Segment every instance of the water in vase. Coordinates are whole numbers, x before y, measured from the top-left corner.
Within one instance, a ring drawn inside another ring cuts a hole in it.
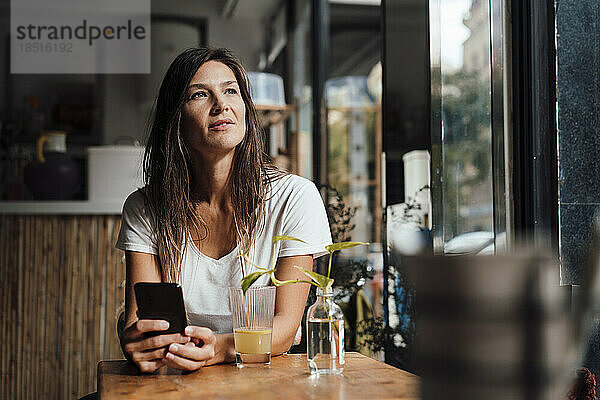
[[[344,323],[343,319],[339,320],[317,319],[309,319],[307,325],[307,349],[308,365],[311,374],[341,374],[344,368]]]

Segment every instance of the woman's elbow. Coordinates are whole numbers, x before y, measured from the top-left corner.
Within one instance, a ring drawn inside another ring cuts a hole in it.
[[[272,355],[275,356],[280,355],[288,351],[291,347],[294,341],[295,334],[294,336],[294,334],[288,335],[290,334],[286,334],[284,337],[280,337],[277,343],[272,343]]]

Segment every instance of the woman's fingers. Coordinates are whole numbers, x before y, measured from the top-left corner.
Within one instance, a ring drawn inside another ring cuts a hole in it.
[[[191,371],[196,370],[206,365],[207,361],[211,359],[215,356],[215,349],[216,337],[210,329],[202,327],[192,326],[187,326],[184,333],[191,338],[191,342],[183,345],[175,343],[170,345],[164,359],[165,364],[172,368]],[[201,344],[200,348],[197,344]]]
[[[150,361],[142,361],[137,363],[138,367],[142,373],[152,373],[156,371],[160,368],[165,364],[163,360],[154,360]]]
[[[168,346],[172,343],[179,343],[183,345],[190,342],[189,337],[177,333],[175,334],[167,334],[146,338],[143,336],[138,336],[135,339],[129,338],[130,341],[123,345],[123,349],[129,356],[128,358],[136,364],[141,372],[146,373],[152,373],[156,371],[166,364],[164,357]],[[147,329],[154,330],[155,326],[151,324],[147,326],[142,325],[142,329]]]
[[[211,329],[203,327],[193,326],[190,325],[185,328],[185,335],[193,338],[200,339],[204,345],[213,345],[216,341],[216,337]]]
[[[131,353],[136,352],[141,352],[153,349],[163,348],[173,343],[179,343],[184,344],[189,342],[190,338],[182,335],[178,333],[172,334],[160,335],[152,337],[139,340],[132,341],[124,345],[125,350]]]
[[[147,320],[141,319],[143,320],[139,320],[135,323],[138,332],[143,333],[157,331],[166,331],[169,327],[169,322],[164,320],[151,320],[145,319]]]
[[[205,345],[201,347],[197,347],[192,343],[184,345],[176,344],[174,343],[169,346],[167,356],[170,354],[176,355],[185,358],[197,361],[205,361],[214,357],[214,346]]]
[[[142,336],[145,332],[162,331],[166,331],[169,327],[169,323],[164,320],[137,320],[137,321],[124,330],[123,334],[123,338],[127,341],[136,339]]]
[[[148,361],[162,360],[167,352],[167,348],[162,347],[158,349],[146,351],[133,352],[131,357],[133,361],[139,365],[141,362]]]
[[[177,346],[178,348],[176,351],[179,353],[183,353],[182,349],[185,348],[187,356],[180,356],[170,352],[167,352],[164,359],[164,363],[171,368],[173,368],[181,370],[194,371],[202,367],[206,364],[206,360],[196,360],[195,357],[190,355],[192,352],[188,351],[194,349],[198,351],[202,348],[198,348],[192,344],[192,345]],[[170,348],[173,346],[172,344]]]
[[[138,320],[124,330],[121,340],[122,346],[129,359],[137,365],[141,372],[148,373],[154,372],[166,364],[165,354],[169,345],[173,343],[177,343],[183,345],[190,342],[190,337],[178,333],[170,334],[159,334],[148,338],[144,334],[148,332],[160,332],[169,329],[169,322],[162,320]]]

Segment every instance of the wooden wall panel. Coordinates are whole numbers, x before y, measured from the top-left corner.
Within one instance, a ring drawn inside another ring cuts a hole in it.
[[[96,390],[96,364],[103,359],[123,358],[116,334],[116,319],[123,300],[124,292],[125,267],[122,252],[114,247],[120,226],[120,216],[26,216],[0,215],[0,399],[50,399],[77,398]]]

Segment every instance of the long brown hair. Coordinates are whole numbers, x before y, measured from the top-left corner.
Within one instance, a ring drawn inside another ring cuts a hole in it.
[[[264,134],[260,126],[256,109],[250,97],[247,75],[241,63],[229,50],[222,48],[192,48],[186,50],[174,59],[162,81],[156,103],[154,120],[150,129],[144,159],[145,194],[152,221],[159,260],[162,281],[178,282],[180,275],[180,265],[188,240],[188,229],[201,227],[208,235],[208,228],[194,206],[191,192],[192,172],[190,154],[180,131],[181,114],[191,80],[201,65],[209,61],[218,61],[229,67],[236,77],[245,106],[246,114],[246,134],[235,150],[230,178],[233,219],[236,231],[236,240],[243,251],[248,251],[264,223],[266,198],[271,182],[284,174],[274,167],[264,149]]]

